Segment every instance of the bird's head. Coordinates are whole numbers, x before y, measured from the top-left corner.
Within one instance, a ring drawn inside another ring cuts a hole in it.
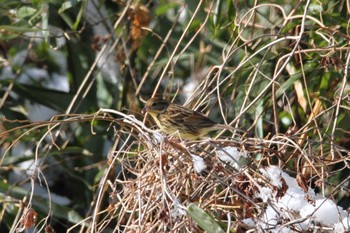
[[[170,103],[168,101],[158,97],[155,97],[148,100],[145,106],[142,110],[142,112],[143,114],[147,112],[147,113],[154,114],[162,113],[166,111]]]

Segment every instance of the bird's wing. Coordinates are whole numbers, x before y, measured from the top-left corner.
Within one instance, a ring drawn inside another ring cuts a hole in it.
[[[203,114],[199,112],[185,108],[181,106],[177,105],[177,109],[174,109],[172,116],[176,118],[178,121],[182,121],[183,124],[188,125],[190,126],[195,125],[199,127],[211,127],[217,124],[211,120]]]

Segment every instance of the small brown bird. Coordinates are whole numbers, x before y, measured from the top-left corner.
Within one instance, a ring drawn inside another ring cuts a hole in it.
[[[161,98],[156,97],[148,100],[145,107],[143,108],[142,113],[149,113],[155,121],[161,131],[165,132],[165,133],[177,136],[183,139],[197,139],[201,138],[207,134],[211,131],[222,129],[230,129],[237,130],[231,127],[219,124],[216,123],[201,113],[167,101]]]

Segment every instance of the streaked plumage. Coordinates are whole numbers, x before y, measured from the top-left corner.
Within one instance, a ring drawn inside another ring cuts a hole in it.
[[[146,112],[150,114],[160,129],[162,131],[168,134],[179,136],[184,139],[197,139],[201,138],[210,132],[210,131],[227,128],[223,125],[218,124],[211,120],[207,117],[201,113],[167,101],[161,98],[156,97],[148,100],[145,107],[142,111],[144,113]]]

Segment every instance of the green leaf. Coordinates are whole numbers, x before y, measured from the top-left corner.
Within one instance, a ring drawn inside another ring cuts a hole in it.
[[[42,28],[42,33],[44,37],[46,42],[50,41],[49,40],[49,25],[48,18],[49,18],[48,14],[48,10],[49,6],[46,4],[45,3],[42,7],[41,15],[42,19],[41,18],[42,22],[41,26]]]
[[[28,190],[26,190],[20,187],[16,186],[13,185],[3,181],[4,180],[0,180],[0,193],[5,193],[5,194],[10,196],[13,197],[20,199],[24,196],[28,194]]]
[[[39,29],[35,29],[27,27],[14,26],[6,25],[0,25],[0,31],[4,32],[4,31],[9,33],[13,32],[11,33],[21,33],[32,32],[36,32],[40,31]]]
[[[330,80],[331,76],[331,72],[325,72],[322,76],[320,85],[319,89],[323,91],[327,90],[329,87]]]
[[[21,7],[20,7],[17,12],[17,17],[21,19],[31,16],[37,12],[37,9],[31,7],[25,6]]]
[[[221,20],[221,16],[222,6],[223,4],[221,0],[220,0],[216,2],[213,18],[213,22],[216,27],[218,26],[218,24]]]
[[[67,1],[63,2],[58,12],[61,16],[66,22],[73,30],[76,30],[82,18],[84,10],[86,5],[86,1],[83,2],[80,7],[79,12],[76,18],[74,24],[72,21],[65,13],[67,10],[78,6],[76,5],[78,4],[82,1],[78,0],[70,0],[72,1]]]
[[[85,7],[85,4],[82,4],[79,11],[78,15],[72,29],[76,30],[77,29],[82,18]]]
[[[178,5],[177,3],[168,3],[166,4],[161,5],[156,9],[155,13],[157,16],[164,15],[170,10],[179,6]]]
[[[52,202],[49,205],[49,201],[48,197],[43,197],[36,194],[34,194],[33,197],[32,207],[46,215],[47,214],[51,211],[52,211],[52,216],[54,216],[58,218],[65,219],[72,223],[76,223],[80,222],[83,218],[79,215],[79,213],[69,207],[63,206],[63,205]],[[24,196],[28,195],[29,191],[20,187],[9,184],[4,182],[0,180],[0,193],[6,193],[6,195],[17,198],[18,199],[23,199]],[[50,209],[50,206],[52,206],[52,209]],[[0,202],[1,200],[3,198],[0,198]]]
[[[224,233],[224,231],[216,221],[211,218],[211,216],[202,209],[200,208],[196,205],[192,203],[187,207],[187,212],[190,217],[204,230],[211,233]]]
[[[59,14],[63,13],[63,12],[72,7],[73,7],[73,2],[71,1],[65,1],[65,3],[64,1],[58,11]],[[76,4],[75,2],[74,6]]]
[[[25,96],[26,96],[26,98],[31,100],[35,102],[52,108],[58,111],[62,111],[66,108],[70,101],[72,97],[72,95],[67,93],[34,86],[16,83],[13,90],[20,95]]]

